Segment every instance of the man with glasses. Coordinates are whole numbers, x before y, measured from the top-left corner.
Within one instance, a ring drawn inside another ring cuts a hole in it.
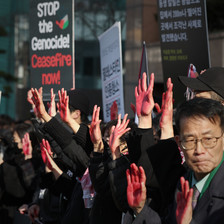
[[[177,110],[176,117],[176,125],[180,135],[176,139],[184,154],[187,166],[188,166],[189,170],[186,174],[185,179],[189,181],[190,187],[194,189],[194,195],[198,195],[197,199],[193,197],[192,206],[189,206],[189,212],[184,219],[180,223],[200,223],[223,223],[224,217],[224,165],[223,161],[224,159],[223,155],[224,143],[223,133],[224,129],[224,109],[221,103],[213,100],[200,98],[196,98],[182,104]]]
[[[224,127],[224,107],[220,102],[209,99],[197,97],[181,104],[177,109],[175,117],[176,124],[179,135],[176,138],[177,143],[184,153],[186,165],[182,175],[180,183],[177,183],[177,187],[175,195],[173,195],[174,200],[171,204],[167,217],[162,220],[158,215],[146,202],[146,190],[143,183],[146,179],[144,170],[142,171],[131,172],[128,184],[129,194],[131,194],[130,188],[135,186],[136,191],[132,193],[133,198],[140,201],[131,207],[134,211],[138,209],[138,213],[133,214],[129,212],[125,215],[124,224],[135,223],[155,224],[166,223],[172,224],[176,223],[181,224],[203,224],[224,223],[224,158],[223,154],[224,146],[224,139],[223,135]],[[136,179],[131,176],[139,174],[138,183],[135,183]],[[136,186],[141,186],[138,190],[138,194]],[[169,181],[172,182],[172,176]],[[192,187],[194,190],[188,190]]]

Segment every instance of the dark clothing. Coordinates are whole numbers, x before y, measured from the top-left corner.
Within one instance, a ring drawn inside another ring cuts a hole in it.
[[[62,153],[71,160],[75,165],[75,170],[73,169],[74,176],[82,177],[84,173],[88,166],[89,160],[89,154],[91,150],[92,152],[93,147],[91,143],[87,142],[85,144],[85,140],[83,140],[83,142],[80,136],[85,136],[85,137],[86,141],[90,141],[90,137],[86,137],[87,136],[89,135],[89,130],[87,126],[81,125],[79,130],[78,131],[75,135],[71,134],[73,133],[71,129],[69,127],[62,123],[58,117],[53,117],[51,120],[44,125],[43,130],[49,134],[57,143],[61,148],[62,149]],[[82,145],[78,144],[78,143],[75,139],[75,138],[79,140],[79,141]],[[81,146],[88,146],[91,148],[84,148]]]
[[[89,217],[90,209],[85,208],[83,198],[82,199],[83,193],[82,188],[80,183],[78,182],[76,182],[75,186],[73,189],[71,197],[68,201],[64,211],[63,214],[61,221],[61,224],[75,224],[73,223],[88,224],[89,222]]]
[[[194,210],[192,219],[191,224],[208,224],[223,223],[224,217],[224,190],[223,186],[224,182],[224,162],[223,162],[216,173],[211,181],[209,186],[202,196],[198,201]],[[151,224],[152,220],[156,220],[155,223],[176,224],[176,209],[175,192],[170,191],[169,196],[169,198],[173,197],[172,204],[170,204],[168,213],[167,217],[160,217],[160,221],[157,219],[159,214],[153,213],[150,204],[144,207],[144,210],[134,219],[132,211],[129,211],[125,216],[125,224],[132,223],[140,223]],[[176,182],[177,190],[180,191],[180,184],[179,180],[181,176],[185,176],[185,179],[189,180],[189,171],[184,164],[181,168],[181,172],[179,174],[176,172],[174,174],[178,180]],[[172,179],[169,178],[171,182],[169,183],[175,184],[174,176],[172,176]],[[165,181],[166,178],[163,177]],[[149,212],[151,214],[149,217]]]
[[[224,217],[224,187],[223,189],[224,181],[224,162],[223,162],[216,173],[211,181],[209,186],[202,196],[197,202],[195,209],[193,211],[193,215],[192,220],[189,224],[212,224],[223,223]],[[176,223],[175,215],[176,205],[176,201],[174,201],[173,206],[167,221],[166,223]],[[185,178],[188,179],[190,173],[186,171]],[[178,184],[178,189],[180,192],[180,184]]]
[[[65,174],[68,171],[63,170],[65,173],[60,176],[58,180],[53,183],[51,190],[52,192],[60,196],[61,200],[60,202],[61,224],[77,223],[75,222],[85,224],[89,222],[89,209],[85,208],[83,200],[83,194],[81,185],[77,180],[76,182],[76,177],[81,178],[88,167],[90,154],[93,149],[93,146],[90,138],[88,125],[81,124],[79,130],[75,135],[72,130],[72,129],[62,122],[58,114],[42,126],[42,130],[50,141],[52,147],[52,151],[57,155],[57,158],[61,160],[72,172],[72,178],[70,178]],[[53,142],[57,148],[53,147]]]
[[[113,177],[114,169],[120,166],[116,166],[117,160],[113,161],[111,156],[111,152],[108,145],[105,142],[104,147],[104,153],[98,153],[94,152],[92,157],[90,161],[89,171],[92,183],[96,192],[96,194],[91,211],[90,222],[92,224],[117,223],[121,223],[122,211],[118,210],[119,206],[116,206],[115,201],[113,198],[114,196],[110,190],[120,186],[111,186],[111,179],[113,183]],[[115,190],[117,194],[121,193],[124,191],[117,192],[120,190]],[[109,179],[109,174],[111,171],[111,176]],[[122,201],[124,198],[119,199]],[[119,160],[122,158],[118,159]],[[125,170],[124,173],[125,175]]]
[[[40,159],[36,158],[32,159],[24,160],[24,154],[16,154],[11,160],[7,160],[7,162],[2,163],[0,167],[0,219],[2,224],[6,223],[8,224],[13,223],[13,219],[15,214],[16,209],[23,204],[27,204],[31,202],[35,191],[39,183],[41,168],[40,163]]]
[[[123,224],[131,224],[129,223],[136,224],[160,224],[162,223],[160,218],[159,215],[146,204],[145,205],[140,213],[140,214],[137,215],[135,219],[133,212],[134,211],[129,210],[125,215],[124,219]]]

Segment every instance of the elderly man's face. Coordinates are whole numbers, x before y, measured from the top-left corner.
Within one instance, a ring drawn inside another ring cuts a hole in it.
[[[184,149],[179,142],[181,148],[184,153],[187,165],[193,170],[196,180],[200,180],[218,166],[221,161],[223,154],[224,141],[223,134],[222,130],[220,126],[220,121],[217,117],[216,123],[211,123],[210,119],[199,117],[185,118],[180,121],[180,132],[179,141],[189,141],[198,140],[193,149],[189,150]],[[211,148],[207,148],[203,146],[200,140],[202,138],[209,139],[207,138],[217,137],[217,142],[215,146]]]

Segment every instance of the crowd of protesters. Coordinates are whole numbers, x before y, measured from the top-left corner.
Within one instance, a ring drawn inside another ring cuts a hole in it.
[[[138,119],[130,118],[126,113],[122,119],[115,101],[111,108],[111,121],[106,123],[100,119],[100,107],[94,106],[90,122],[88,116],[90,112],[88,96],[82,91],[77,89],[57,91],[59,100],[55,103],[55,95],[52,88],[51,93],[51,101],[46,110],[42,97],[42,88],[28,90],[27,99],[31,105],[35,115],[32,119],[17,123],[5,115],[0,115],[0,224],[7,224],[19,223],[68,224],[123,224],[140,223],[149,224],[170,223],[187,224],[222,223],[224,219],[224,140],[223,136],[224,126],[224,68],[214,67],[188,77],[179,77],[179,81],[187,88],[187,99],[174,109],[173,104],[173,87],[172,80],[168,78],[166,91],[163,93],[161,106],[154,102],[153,92],[154,84],[154,73],[151,74],[148,87],[145,72],[134,90],[136,101],[132,108]]]

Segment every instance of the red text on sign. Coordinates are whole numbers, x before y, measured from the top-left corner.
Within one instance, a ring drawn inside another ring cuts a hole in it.
[[[43,73],[42,76],[42,85],[49,85],[53,84],[60,85],[60,70],[56,71],[58,72],[52,73],[46,73],[48,74]]]

